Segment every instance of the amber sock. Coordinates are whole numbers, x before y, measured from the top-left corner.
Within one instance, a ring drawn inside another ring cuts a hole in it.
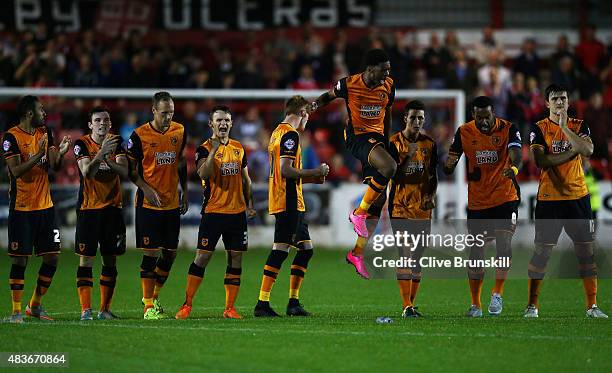
[[[400,295],[402,299],[402,308],[406,308],[408,306],[412,306],[411,298],[412,280],[408,279],[398,279],[397,282],[399,287],[400,293]]]
[[[113,297],[116,284],[117,270],[115,266],[104,266],[103,265],[99,282],[100,284],[100,311],[109,311],[111,307]]]
[[[355,215],[362,215],[367,214],[368,210],[373,203],[380,195],[385,189],[385,185],[382,185],[371,179],[369,183],[366,191],[359,206],[355,211]]]
[[[225,309],[234,308],[235,301],[239,292],[241,281],[241,276],[242,268],[234,268],[227,266],[224,280],[225,294],[226,294],[225,301]]]
[[[368,238],[360,237],[359,236],[352,251],[353,255],[358,256],[364,255],[363,254],[364,248],[365,248],[368,242]]]
[[[91,308],[91,293],[93,286],[93,271],[91,267],[79,266],[77,270],[77,289],[80,303],[81,307],[81,311]]]
[[[259,300],[269,302],[272,288],[275,282],[283,262],[288,257],[288,252],[280,250],[272,250],[269,255],[264,268],[261,286],[260,289]]]
[[[25,267],[13,264],[11,267],[11,270],[9,279],[9,283],[11,291],[12,303],[12,310],[13,314],[17,313],[21,313],[23,292],[24,287]]]
[[[54,275],[56,270],[56,266],[49,265],[43,262],[40,267],[38,276],[37,285],[35,289],[29,304],[31,308],[32,307],[41,306],[42,298],[46,293],[51,284]]]
[[[483,281],[483,279],[469,279],[470,290],[471,294],[472,304],[475,305],[479,308],[481,308],[481,299],[480,301],[481,296]]]
[[[596,305],[597,303],[596,297],[597,293],[597,277],[590,277],[588,278],[583,278],[583,285],[585,294],[586,302],[587,309],[591,307],[592,305]]]

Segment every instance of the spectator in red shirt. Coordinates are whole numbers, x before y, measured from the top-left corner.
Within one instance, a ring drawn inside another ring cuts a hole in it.
[[[588,25],[582,32],[582,39],[576,47],[576,54],[584,70],[592,74],[596,73],[600,63],[605,55],[605,47],[603,43],[595,38],[596,29],[594,25]]]

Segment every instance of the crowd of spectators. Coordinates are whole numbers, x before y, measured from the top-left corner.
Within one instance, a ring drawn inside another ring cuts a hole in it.
[[[348,29],[339,29],[325,37],[316,29],[306,26],[297,38],[281,28],[262,37],[246,31],[238,43],[230,43],[214,34],[207,35],[204,42],[196,45],[174,43],[167,33],[144,35],[134,32],[115,40],[103,39],[90,30],[74,35],[50,33],[42,23],[32,31],[20,33],[3,32],[0,36],[0,86],[43,87],[92,87],[173,89],[178,88],[261,88],[327,89],[340,77],[361,71],[362,54],[370,48],[383,48],[389,52],[396,89],[462,89],[469,99],[482,94],[493,97],[497,115],[512,120],[526,135],[530,124],[545,116],[546,108],[541,89],[551,81],[568,87],[575,114],[588,121],[595,143],[594,160],[600,163],[603,174],[608,173],[608,148],[612,146],[612,45],[606,46],[596,38],[593,26],[585,28],[577,45],[571,46],[566,35],[560,34],[554,51],[550,56],[539,56],[536,38],[525,38],[517,55],[508,55],[505,46],[497,40],[493,28],[484,28],[480,42],[467,48],[452,29],[442,34],[431,32],[427,45],[417,45],[408,32],[371,29],[362,37],[354,38]],[[304,136],[303,145],[305,168],[324,161],[331,165],[330,181],[358,180],[359,166],[345,151],[342,144],[342,124],[346,119],[340,104],[312,119],[313,124]],[[267,176],[267,143],[270,132],[283,107],[267,107],[244,101],[235,113],[233,135],[248,146],[255,181],[265,181]],[[84,112],[94,103],[78,99],[69,101],[56,98],[44,101],[48,114],[48,124],[55,129],[77,135],[87,129]],[[177,107],[177,119],[188,124],[190,152],[209,135],[207,110],[213,102],[183,101]],[[151,116],[145,103],[139,109],[119,98],[113,105],[116,132],[126,139],[135,127]],[[448,106],[441,105],[430,112],[426,130],[439,141],[442,156],[452,136],[453,113]],[[0,131],[12,124],[5,114],[0,119]],[[532,177],[537,172],[526,167],[523,177]],[[394,129],[400,129],[399,114],[394,117]],[[73,182],[74,173],[57,179]]]

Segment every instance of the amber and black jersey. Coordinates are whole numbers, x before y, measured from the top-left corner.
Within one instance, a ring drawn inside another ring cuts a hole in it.
[[[588,190],[584,179],[584,175],[581,156],[577,155],[569,161],[559,165],[542,169],[540,177],[537,199],[544,201],[573,200],[580,199],[588,194]],[[572,146],[559,125],[548,118],[547,118],[536,123],[532,128],[530,135],[530,141],[531,147],[543,147],[545,154],[558,154],[570,150]],[[581,119],[568,118],[567,126],[572,131],[582,137],[590,137],[590,131],[586,123]]]
[[[112,171],[106,162],[102,161],[94,178],[88,178],[83,175],[79,169],[80,182],[79,195],[77,206],[77,210],[87,210],[104,208],[109,206],[122,208],[122,198],[121,183],[119,175]],[[85,135],[76,141],[74,147],[74,155],[78,161],[85,158],[93,159],[100,150],[101,144],[96,143],[93,139],[91,135]],[[111,158],[125,157],[127,155],[119,142],[114,152],[110,154]],[[108,136],[119,137],[116,135],[110,135]]]
[[[48,149],[52,148],[54,143],[51,130],[46,127],[39,127],[35,129],[33,133],[28,133],[16,125],[7,131],[3,137],[3,151],[5,160],[15,157],[20,157],[21,163],[26,162],[39,151],[38,142],[47,134],[47,154],[42,157],[38,163],[27,172],[19,178],[15,178],[9,171],[10,180],[9,197],[9,207],[11,210],[24,211],[33,211],[47,209],[53,206],[50,194],[50,187],[48,173],[49,166],[48,157]]]
[[[345,99],[349,118],[345,131],[345,138],[347,138],[365,133],[378,133],[385,136],[384,118],[386,109],[391,107],[394,101],[395,95],[395,87],[392,78],[387,77],[382,85],[372,88],[367,87],[363,78],[363,74],[358,74],[340,79],[335,85],[333,89],[336,96]]]
[[[202,183],[204,196],[203,201],[203,212],[208,213],[237,214],[246,211],[246,205],[243,190],[242,175],[244,167],[247,167],[247,159],[245,151],[241,143],[230,138],[226,145],[220,144],[214,159],[213,173],[208,180],[203,180]],[[195,162],[197,167],[199,161],[208,157],[212,146],[210,139],[199,146],[197,149]]]
[[[139,164],[140,175],[159,195],[161,202],[161,207],[156,207],[148,203],[144,197],[142,190],[138,189],[136,197],[136,206],[159,210],[170,210],[179,208],[179,194],[178,190],[179,180],[178,164],[186,142],[186,133],[182,124],[172,121],[169,127],[164,133],[156,130],[151,123],[146,123],[136,128],[128,140],[127,151],[128,157]]]
[[[284,178],[281,174],[280,168],[281,158],[289,158],[293,160],[293,168],[302,169],[301,155],[301,151],[298,132],[288,123],[280,123],[272,133],[268,148],[270,165],[269,186],[269,213],[274,214],[285,211],[305,211],[305,207],[302,190],[302,184],[301,179],[292,179]]]
[[[463,152],[466,156],[468,177],[468,209],[475,210],[487,209],[511,201],[520,200],[520,194],[519,187],[515,180],[503,176],[503,170],[511,166],[510,158],[508,149],[514,147],[521,148],[521,142],[520,133],[516,126],[505,120],[496,117],[495,123],[490,133],[484,134],[477,128],[474,121],[469,122],[459,127],[449,150],[449,154],[460,156]]]
[[[401,131],[391,136],[390,142],[396,147],[399,157],[399,163],[398,170],[403,167],[407,161],[406,178],[403,182],[392,180],[390,190],[390,212],[392,218],[407,219],[431,219],[432,210],[422,210],[421,207],[424,196],[429,193],[428,190],[431,177],[435,175],[438,162],[436,142],[425,134],[419,133],[416,139],[417,149],[414,155],[409,161],[406,159],[409,152],[409,145],[411,142]]]

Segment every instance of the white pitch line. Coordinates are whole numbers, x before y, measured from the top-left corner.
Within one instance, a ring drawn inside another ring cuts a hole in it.
[[[57,321],[46,323],[27,323],[21,325],[40,326],[68,326],[91,327],[123,328],[126,329],[147,329],[158,330],[162,329],[171,330],[195,331],[253,333],[286,334],[309,334],[332,335],[339,335],[380,336],[382,331],[364,331],[322,330],[310,329],[302,330],[293,328],[282,330],[274,330],[259,328],[223,328],[203,326],[201,327],[192,327],[176,325],[172,326],[162,325],[134,325],[103,323],[85,323],[77,321]],[[419,332],[399,331],[393,334],[402,336],[423,337],[456,338],[487,338],[543,340],[554,340],[565,341],[569,340],[598,341],[612,341],[612,337],[602,336],[595,337],[585,336],[558,336],[525,334],[517,333],[500,336],[499,334],[477,333],[462,334],[456,333],[437,333]],[[387,331],[395,332],[394,329],[389,328]]]

